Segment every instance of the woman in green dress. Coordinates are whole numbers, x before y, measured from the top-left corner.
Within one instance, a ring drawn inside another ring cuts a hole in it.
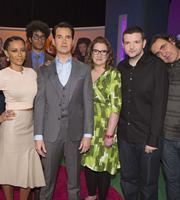
[[[91,146],[90,150],[82,156],[82,165],[85,166],[85,170],[86,182],[88,190],[88,197],[85,198],[85,200],[96,200],[97,198],[96,191],[98,186],[99,200],[105,200],[108,193],[109,188],[110,184],[111,176],[115,174],[118,168],[120,168],[118,148],[117,145],[117,125],[119,117],[121,106],[121,78],[120,74],[114,67],[114,58],[112,49],[111,45],[108,40],[103,37],[98,37],[93,41],[91,42],[88,48],[86,60],[86,63],[90,65],[92,70],[92,77],[94,93],[94,136],[92,137]]]

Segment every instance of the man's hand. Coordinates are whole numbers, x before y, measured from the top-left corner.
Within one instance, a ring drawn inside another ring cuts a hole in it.
[[[35,146],[36,150],[39,154],[40,155],[43,157],[47,157],[45,155],[45,153],[47,153],[44,142],[43,140],[38,140],[36,141],[35,142]]]
[[[83,137],[83,139],[81,141],[79,149],[80,150],[82,151],[80,152],[81,154],[87,152],[89,150],[91,143],[91,138]]]
[[[111,147],[113,143],[113,138],[105,138],[104,141],[104,145],[107,149],[111,148]]]
[[[158,149],[159,148],[153,147],[146,145],[145,148],[145,152],[148,153],[152,153],[154,151]]]

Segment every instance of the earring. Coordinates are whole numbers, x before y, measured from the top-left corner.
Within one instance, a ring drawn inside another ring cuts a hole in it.
[[[8,56],[7,59],[8,63],[10,60]]]

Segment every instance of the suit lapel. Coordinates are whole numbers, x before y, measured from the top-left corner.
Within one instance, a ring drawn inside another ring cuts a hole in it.
[[[44,53],[44,63],[47,62],[47,56],[45,50]]]
[[[26,59],[24,65],[25,63],[25,67],[28,67],[33,68],[32,62],[32,58],[31,51],[29,51],[26,56]]]
[[[80,70],[78,65],[77,65],[73,59],[72,60],[72,69],[70,77],[70,88],[69,103],[71,99],[76,86],[78,81],[79,74],[79,70]]]
[[[58,93],[60,93],[59,86],[60,84],[56,68],[56,63],[54,59],[48,67],[48,71],[50,76],[50,79],[55,90],[56,96],[57,94],[58,99],[60,98],[60,94]]]
[[[44,51],[44,56],[45,54],[44,58],[44,62],[47,62],[49,60],[48,57],[47,53]]]
[[[30,58],[29,63],[30,61],[30,65],[33,69],[32,59],[32,55],[30,50]]]

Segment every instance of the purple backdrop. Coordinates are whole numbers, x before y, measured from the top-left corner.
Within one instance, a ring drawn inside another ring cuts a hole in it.
[[[180,34],[180,0],[172,0],[170,6],[169,11],[168,26],[168,33],[175,35],[176,35]]]

